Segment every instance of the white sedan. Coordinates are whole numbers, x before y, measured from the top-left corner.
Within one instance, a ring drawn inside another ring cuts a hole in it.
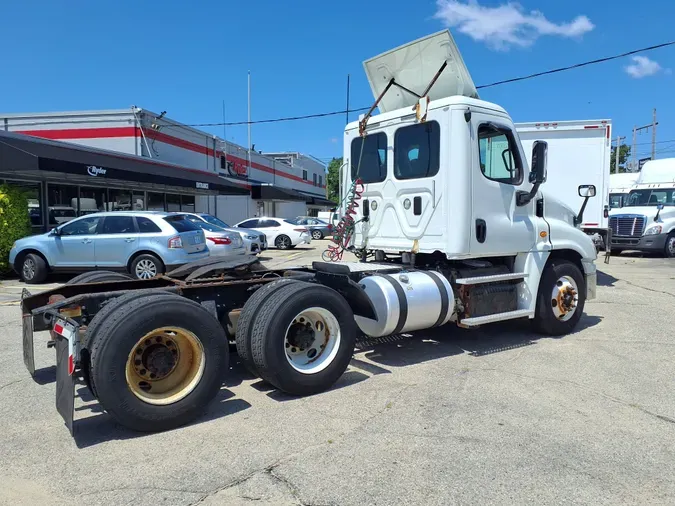
[[[212,224],[200,221],[191,221],[203,230],[208,248],[211,256],[220,256],[227,257],[247,254],[247,250],[240,234],[235,232],[229,232]]]
[[[268,244],[272,245],[279,249],[287,249],[292,248],[300,244],[310,244],[311,240],[310,232],[306,227],[297,225],[291,220],[267,217],[261,217],[243,221],[233,226],[239,228],[253,229],[266,234]]]

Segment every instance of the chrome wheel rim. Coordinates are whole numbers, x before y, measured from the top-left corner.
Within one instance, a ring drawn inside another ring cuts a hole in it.
[[[285,249],[289,247],[291,243],[290,238],[286,237],[281,237],[277,239],[278,244],[278,248]]]
[[[157,275],[157,267],[153,261],[148,259],[143,259],[137,263],[135,270],[136,278],[143,279],[149,279]]]
[[[314,231],[312,234],[313,239],[318,240],[320,240],[322,236],[321,232],[319,231]]]
[[[284,350],[286,358],[291,367],[302,374],[315,374],[325,369],[334,361],[339,349],[341,338],[340,326],[336,317],[328,310],[318,307],[311,307],[296,315],[286,330],[284,342]]]
[[[551,294],[551,304],[554,315],[559,321],[567,321],[572,318],[576,311],[578,306],[578,287],[576,282],[571,276],[562,276],[556,281]]]
[[[29,280],[33,279],[35,275],[36,266],[34,261],[30,258],[28,258],[24,261],[22,271],[24,279]]]
[[[675,256],[675,236],[673,237],[671,237],[668,241],[668,250],[671,255],[671,256]]]

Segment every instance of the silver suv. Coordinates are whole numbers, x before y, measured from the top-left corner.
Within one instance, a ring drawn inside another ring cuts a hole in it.
[[[203,230],[187,219],[184,213],[173,213],[146,211],[116,211],[91,214],[74,219],[45,234],[26,237],[15,242],[10,252],[9,260],[16,272],[29,284],[42,283],[50,271],[80,272],[98,269],[126,271],[139,279],[147,279],[162,273],[171,268],[208,257],[209,253]]]

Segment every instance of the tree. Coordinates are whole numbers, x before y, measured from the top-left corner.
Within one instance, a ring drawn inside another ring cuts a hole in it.
[[[337,204],[339,201],[339,176],[340,168],[343,164],[343,157],[338,158],[333,158],[328,166],[328,172],[326,180],[327,194],[327,198]]]
[[[610,173],[620,173],[629,172],[629,171],[626,165],[631,153],[631,147],[625,144],[621,144],[619,152],[619,167],[617,172],[615,165],[616,165],[616,147],[612,147],[611,153],[610,166]]]
[[[8,261],[11,248],[15,241],[24,237],[31,233],[31,223],[29,215],[28,200],[26,195],[23,190],[19,187],[7,185],[0,185],[0,274],[7,272],[11,267]]]

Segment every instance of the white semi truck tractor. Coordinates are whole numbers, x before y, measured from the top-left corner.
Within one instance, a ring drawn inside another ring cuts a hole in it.
[[[121,424],[140,431],[166,430],[194,420],[219,391],[229,360],[228,340],[235,343],[240,360],[252,373],[291,395],[310,395],[329,389],[348,367],[357,339],[420,331],[454,322],[463,329],[513,319],[529,319],[541,334],[562,335],[573,331],[581,319],[585,302],[596,295],[596,250],[590,237],[577,227],[582,217],[545,192],[547,143],[534,142],[529,167],[510,116],[500,106],[480,100],[449,31],[443,31],[366,61],[365,66],[380,115],[367,114],[345,128],[342,202],[333,260],[337,260],[345,247],[357,253],[360,262],[314,262],[311,267],[268,270],[256,258],[225,261],[215,258],[199,261],[150,280],[128,280],[118,273],[97,272],[81,275],[66,286],[33,295],[25,292],[22,300],[24,363],[34,375],[33,333],[49,329],[57,357],[57,409],[74,433],[74,382],[79,376],[106,411]],[[594,186],[578,188],[585,204],[595,194]]]

